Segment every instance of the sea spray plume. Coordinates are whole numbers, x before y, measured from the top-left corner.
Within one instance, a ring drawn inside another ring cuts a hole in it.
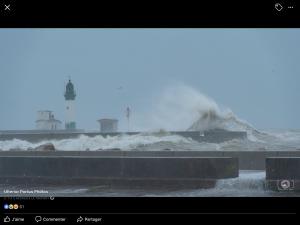
[[[193,88],[182,84],[177,85],[171,85],[165,88],[158,96],[153,107],[141,116],[140,122],[146,130],[157,130],[162,129],[170,131],[179,131],[186,130],[187,127],[198,119],[199,115],[209,110],[214,111],[219,111],[219,107],[213,100],[206,96],[202,94]]]
[[[246,121],[239,119],[229,108],[221,109],[219,106],[213,99],[201,93],[195,89],[186,85],[181,84],[169,86],[162,92],[153,109],[148,111],[149,113],[142,117],[144,121],[148,121],[143,125],[150,130],[156,130],[160,129],[178,131],[182,130],[195,131],[204,131],[216,129],[221,129],[233,131],[246,131],[250,140],[256,141],[260,137],[265,134],[256,129]]]
[[[161,129],[169,131],[181,131],[185,130],[192,131],[203,131],[215,129],[223,129],[235,131],[246,131],[250,134],[258,132],[255,128],[248,123],[240,119],[229,109],[221,109],[217,103],[211,98],[205,95],[193,88],[184,84],[178,84],[174,85],[171,85],[165,88],[158,96],[155,103],[152,108],[148,109],[146,113],[140,113],[139,119],[138,121],[142,128],[141,130],[152,131]]]
[[[208,111],[203,111],[199,113],[199,119],[198,119],[186,130],[191,131],[204,131],[214,129],[224,129],[224,126],[222,118],[218,115],[216,111],[211,109],[206,110]]]

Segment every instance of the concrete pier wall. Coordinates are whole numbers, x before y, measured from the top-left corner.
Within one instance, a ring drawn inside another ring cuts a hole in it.
[[[242,131],[229,131],[225,132],[221,130],[211,130],[213,131],[208,131],[204,132],[204,136],[199,136],[201,137],[197,140],[200,142],[203,142],[220,143],[234,139],[246,139],[247,137],[247,133]]]
[[[3,156],[55,156],[66,157],[71,156],[94,157],[234,157],[238,158],[239,162],[239,168],[242,170],[265,170],[265,162],[266,158],[271,157],[300,157],[300,151],[239,151],[167,151],[169,150],[161,151],[130,151],[110,150],[108,151],[103,150],[99,151],[0,151],[0,157]]]
[[[272,157],[266,159],[266,177],[267,187],[273,190],[282,191],[300,191],[300,157]]]
[[[150,186],[154,184],[164,185],[169,184],[185,186],[185,184],[190,185],[195,185],[199,187],[212,187],[217,179],[233,178],[238,176],[238,161],[236,158],[198,157],[107,157],[63,156],[0,156],[0,177],[2,182],[8,183],[19,178],[28,182],[43,180],[53,181],[57,185],[57,181],[65,183],[81,183],[81,182],[105,184],[111,185],[118,184],[136,184]]]

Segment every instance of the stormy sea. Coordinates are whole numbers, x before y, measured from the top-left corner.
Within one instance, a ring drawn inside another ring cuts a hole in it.
[[[46,141],[53,143],[56,149],[66,151],[74,149],[84,151],[88,149],[91,151],[100,151],[103,149],[113,149],[118,151],[127,150],[152,151],[155,150],[167,151],[172,150],[187,150],[185,151],[195,150],[199,151],[204,150],[220,151],[233,150],[245,151],[252,150],[283,150],[299,150],[300,142],[300,131],[292,130],[287,130],[283,131],[274,131],[254,132],[248,135],[248,139],[239,140],[237,139],[217,144],[215,143],[200,143],[188,138],[174,135],[162,134],[150,134],[127,135],[103,138],[102,136],[88,137],[83,135],[76,139],[56,140]],[[202,196],[212,197],[225,196],[242,196],[246,197],[261,196],[300,196],[300,193],[276,192],[270,191],[265,189],[265,171],[249,171],[241,170],[238,178],[226,179],[217,181],[216,187],[211,189],[187,190],[150,190],[128,189],[109,189],[99,186],[88,186],[83,184],[78,186],[56,186],[20,185],[0,184],[1,196],[7,196],[11,194],[5,194],[5,190],[46,190],[46,192],[20,194],[20,196],[118,196],[167,196],[187,196],[191,197]],[[0,148],[4,151],[11,149],[21,149],[26,150],[42,144],[42,142],[33,144],[26,141],[18,140],[0,141]]]
[[[148,118],[150,131],[140,133],[133,135],[122,134],[117,136],[108,136],[104,137],[100,135],[93,137],[82,135],[77,138],[58,140],[48,140],[35,143],[17,139],[0,141],[0,151],[25,150],[23,151],[31,150],[45,143],[52,143],[57,151],[99,151],[104,150],[129,151],[133,150],[140,151],[248,151],[254,150],[257,151],[300,151],[300,130],[294,129],[257,129],[246,121],[240,119],[230,110],[221,110],[219,106],[212,100],[192,90],[184,90],[184,95],[170,91],[161,98],[162,100],[155,114],[156,118]],[[46,190],[46,193],[39,193],[27,194],[24,196],[142,196],[205,196],[209,197],[220,196],[243,196],[247,197],[260,196],[296,196],[300,194],[284,192],[275,192],[266,190],[264,181],[265,177],[265,171],[249,171],[241,170],[238,178],[219,180],[214,188],[208,189],[170,190],[149,190],[127,189],[109,189],[99,186],[88,186],[83,184],[78,186],[53,186],[19,185],[15,186],[8,184],[0,184],[0,195],[7,196],[6,190],[20,190],[24,189],[29,190]],[[221,129],[233,131],[243,131],[247,132],[247,139],[235,139],[219,143],[214,143],[198,142],[192,139],[169,133],[168,131],[173,129],[191,131],[204,131],[212,129]],[[155,129],[150,125],[155,125],[156,122],[161,125],[162,129]],[[191,103],[186,99],[194,99]],[[177,102],[185,102],[184,106]],[[173,124],[177,124],[177,127],[172,127]],[[176,111],[177,113],[170,113],[170,111]],[[172,102],[175,96],[176,102]]]

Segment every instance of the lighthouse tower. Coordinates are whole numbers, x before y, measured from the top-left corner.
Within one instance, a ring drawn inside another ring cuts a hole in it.
[[[64,95],[66,103],[66,116],[65,125],[65,129],[69,130],[73,130],[76,129],[75,114],[75,110],[74,106],[76,94],[74,89],[74,85],[72,83],[70,79],[66,86],[65,94]]]

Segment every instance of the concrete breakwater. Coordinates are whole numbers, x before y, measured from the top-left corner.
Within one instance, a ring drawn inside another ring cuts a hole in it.
[[[0,141],[17,139],[24,140],[34,143],[46,140],[60,140],[64,139],[77,138],[81,135],[85,135],[89,137],[94,137],[100,135],[104,137],[110,136],[127,135],[132,135],[145,134],[142,132],[117,132],[111,133],[89,132],[77,131],[72,132],[60,131],[49,131],[27,130],[21,131],[0,131]],[[215,143],[219,143],[227,141],[234,139],[243,139],[248,137],[246,132],[233,131],[219,130],[212,130],[203,132],[197,131],[182,131],[160,132],[155,132],[152,134],[157,134],[164,135],[162,134],[178,135],[183,137],[190,138],[196,141],[201,142]]]
[[[266,159],[266,184],[269,189],[280,191],[300,191],[300,157],[271,157]]]
[[[234,178],[239,176],[239,170],[251,170],[266,171],[266,178],[265,182],[266,188],[278,191],[299,191],[300,151],[167,151],[122,151],[118,150],[86,151],[56,151],[0,151],[0,182],[3,184],[14,184],[39,183],[52,185],[63,184],[77,184],[100,185],[119,187],[132,187],[155,188],[171,187],[186,188],[213,188],[218,179]]]
[[[112,150],[90,151],[61,151],[55,150],[57,151],[0,151],[0,157],[5,156],[38,156],[77,157],[191,157],[230,157],[237,158],[239,162],[239,170],[265,170],[266,166],[265,162],[266,158],[273,157],[300,157],[300,151],[294,150],[296,151],[242,151],[244,150],[238,151],[178,151],[167,150],[161,151],[140,151],[134,150],[130,151]]]
[[[210,188],[214,186],[217,179],[222,179],[238,177],[238,162],[237,158],[220,157],[148,157],[92,156],[4,156],[0,156],[0,179],[2,183],[16,184],[44,183],[56,185],[59,184],[95,184],[111,186],[150,187],[157,187],[161,188],[165,186],[193,187],[202,188]]]

